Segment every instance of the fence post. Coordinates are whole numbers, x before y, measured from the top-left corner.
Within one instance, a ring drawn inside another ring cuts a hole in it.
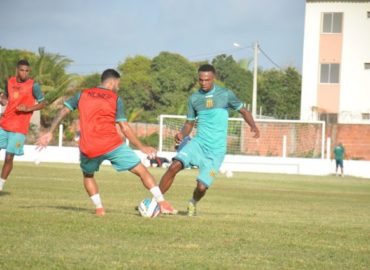
[[[283,147],[282,152],[282,157],[285,158],[286,158],[287,148],[287,136],[285,135],[283,135],[283,144],[282,149]]]
[[[59,139],[58,146],[61,147],[62,147],[63,135],[63,126],[61,123],[59,126]]]
[[[326,151],[326,157],[329,161],[330,160],[331,152],[331,138],[329,137],[327,138]]]
[[[159,147],[158,151],[161,152],[162,152],[163,144],[163,115],[160,115],[160,123],[159,138]]]

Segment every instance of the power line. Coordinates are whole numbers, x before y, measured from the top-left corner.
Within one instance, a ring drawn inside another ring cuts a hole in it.
[[[263,49],[259,46],[259,49],[264,56],[275,66],[279,69],[282,69],[276,62],[271,59]]]

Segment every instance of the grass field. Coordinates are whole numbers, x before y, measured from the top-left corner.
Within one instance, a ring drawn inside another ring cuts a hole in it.
[[[37,165],[17,162],[11,177],[0,197],[0,269],[222,269],[370,269],[370,180],[348,177],[343,178],[330,176],[324,177],[266,174],[237,173],[230,179],[220,176],[203,201],[198,205],[198,217],[188,217],[183,215],[194,186],[195,170],[185,170],[179,176],[166,198],[181,212],[179,216],[163,216],[153,219],[139,217],[134,208],[140,200],[149,195],[137,178],[128,173],[117,174],[111,167],[103,166],[97,176],[107,215],[101,218],[94,216],[92,205],[83,188],[79,165],[43,164]],[[152,172],[158,180],[164,171],[153,168]]]

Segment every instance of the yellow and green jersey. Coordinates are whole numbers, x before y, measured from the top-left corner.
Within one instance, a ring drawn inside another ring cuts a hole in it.
[[[207,92],[200,89],[189,97],[188,104],[187,121],[197,121],[197,132],[194,138],[197,142],[209,151],[214,153],[225,154],[227,145],[227,134],[229,113],[228,112],[229,108],[239,111],[243,106],[243,103],[238,99],[232,91],[222,87],[214,85],[213,89]]]

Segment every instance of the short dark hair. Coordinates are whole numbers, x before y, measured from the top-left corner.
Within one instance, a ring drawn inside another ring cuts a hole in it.
[[[211,73],[216,74],[216,70],[215,69],[212,65],[208,64],[203,64],[205,65],[201,65],[198,70],[198,72],[213,72]]]
[[[104,82],[105,80],[113,78],[114,79],[119,79],[120,77],[120,75],[116,70],[112,69],[108,69],[104,71],[101,76],[101,82]]]
[[[17,64],[17,67],[24,65],[25,66],[30,66],[30,65],[28,61],[24,59],[20,60],[19,60]]]

